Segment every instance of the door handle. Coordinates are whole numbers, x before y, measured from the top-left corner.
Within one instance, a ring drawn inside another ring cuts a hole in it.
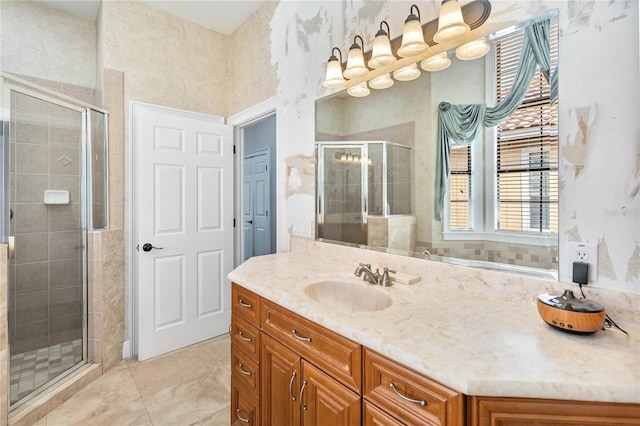
[[[252,224],[253,224],[253,220],[248,220],[250,221],[245,221],[245,223]]]
[[[161,250],[164,248],[162,247],[156,247],[149,243],[145,243],[142,247],[143,251],[148,252],[152,250],[153,249]]]

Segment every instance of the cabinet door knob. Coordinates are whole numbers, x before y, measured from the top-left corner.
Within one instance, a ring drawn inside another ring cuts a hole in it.
[[[303,399],[303,394],[307,384],[307,381],[303,381],[302,387],[301,388],[299,397],[300,403],[304,411],[307,411],[307,406],[304,404]]]
[[[299,340],[309,342],[311,342],[311,338],[305,337],[303,337],[297,334],[297,332],[294,328],[292,331],[293,336]]]
[[[407,401],[425,406],[427,405],[427,402],[423,400],[419,400],[413,399],[401,394],[397,389],[394,383],[390,381],[390,387],[398,396]]]
[[[296,372],[294,371],[293,371],[289,385],[289,392],[293,402],[294,400],[295,402],[296,398],[292,390],[292,386],[296,376]]]
[[[250,421],[250,419],[241,417],[240,412],[240,408],[237,408],[236,411],[236,416],[238,420],[244,423],[249,423]]]

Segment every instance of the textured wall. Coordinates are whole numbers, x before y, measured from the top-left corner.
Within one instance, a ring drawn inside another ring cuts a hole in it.
[[[227,116],[227,96],[230,90],[227,60],[229,53],[227,38],[221,34],[155,9],[137,1],[108,1],[102,3],[102,11],[104,46],[104,67],[125,72],[125,101],[134,100],[216,115]]]
[[[640,294],[640,177],[638,81],[638,2],[556,1],[502,1],[493,3],[492,15],[485,29],[490,32],[542,14],[558,7],[560,27],[560,76],[561,204],[559,247],[561,265],[569,264],[566,247],[568,241],[599,243],[599,278],[596,286]],[[380,2],[280,2],[271,21],[272,62],[276,64],[279,83],[278,93],[286,119],[286,128],[282,129],[286,143],[284,149],[287,162],[287,194],[285,214],[289,233],[294,222],[314,220],[314,180],[301,181],[301,177],[313,167],[314,119],[314,99],[327,92],[322,86],[324,67],[332,46],[348,47],[354,34],[359,32],[370,44],[381,20],[386,19],[391,23],[392,36],[398,36],[411,3],[386,1]],[[436,18],[436,1],[421,7],[423,21]],[[569,278],[562,267],[563,279]]]
[[[43,4],[30,1],[11,1],[3,0],[0,4],[0,67],[3,71],[94,88],[96,83],[96,30],[94,21],[86,20],[65,12],[50,8]]]

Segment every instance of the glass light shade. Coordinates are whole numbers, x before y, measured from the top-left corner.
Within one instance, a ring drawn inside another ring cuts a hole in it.
[[[350,79],[360,77],[365,75],[370,71],[365,67],[363,54],[361,48],[356,44],[350,48],[347,60],[347,65],[345,70],[343,74],[345,78]]]
[[[457,0],[450,0],[444,2],[441,6],[438,22],[438,29],[433,38],[435,42],[440,43],[458,38],[470,31],[470,27],[464,22],[461,8]]]
[[[351,87],[347,89],[347,93],[351,96],[356,97],[364,97],[369,95],[370,94],[370,90],[367,86],[367,85],[366,81],[362,83],[358,84]]]
[[[428,46],[424,40],[423,31],[420,22],[415,15],[410,15],[405,22],[402,39],[402,46],[397,50],[398,55],[402,57],[415,56],[427,50]]]
[[[419,69],[418,70],[417,65],[418,64],[414,63],[410,65],[399,69],[393,72],[393,76],[396,80],[403,81],[410,81],[415,79],[419,77],[421,73]]]
[[[373,79],[369,81],[369,86],[374,89],[385,89],[392,86],[394,84],[394,80],[391,77],[389,73],[387,73]]]
[[[344,88],[346,84],[346,80],[344,78],[342,74],[342,68],[340,63],[336,57],[332,56],[329,60],[327,64],[325,81],[323,82],[323,86],[327,88]]]
[[[353,154],[349,153],[351,154],[348,154],[347,159],[348,162],[353,162]]]
[[[488,41],[483,37],[472,41],[460,46],[456,50],[456,58],[463,60],[472,60],[477,59],[487,54],[490,50],[490,45]]]
[[[446,52],[444,52],[437,55],[427,58],[421,62],[421,68],[426,71],[434,72],[443,70],[447,68],[451,65],[451,61],[448,56]]]
[[[344,162],[345,161],[347,161],[347,157],[346,153],[343,152],[341,155],[340,160]]]
[[[378,31],[374,40],[372,51],[372,56],[368,63],[369,67],[374,69],[392,64],[396,59],[392,52],[388,35],[383,31]]]

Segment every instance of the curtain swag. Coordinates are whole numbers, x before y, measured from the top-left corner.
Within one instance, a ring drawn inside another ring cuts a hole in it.
[[[450,172],[450,151],[452,143],[458,146],[469,146],[479,133],[481,126],[488,127],[496,126],[505,120],[521,103],[536,72],[539,67],[544,77],[551,85],[551,103],[557,102],[557,88],[558,66],[551,72],[550,59],[550,24],[549,19],[526,26],[518,67],[514,81],[509,93],[504,100],[493,107],[489,107],[485,104],[456,105],[445,102],[439,103],[436,169],[435,212],[435,220],[441,221],[441,215]]]

